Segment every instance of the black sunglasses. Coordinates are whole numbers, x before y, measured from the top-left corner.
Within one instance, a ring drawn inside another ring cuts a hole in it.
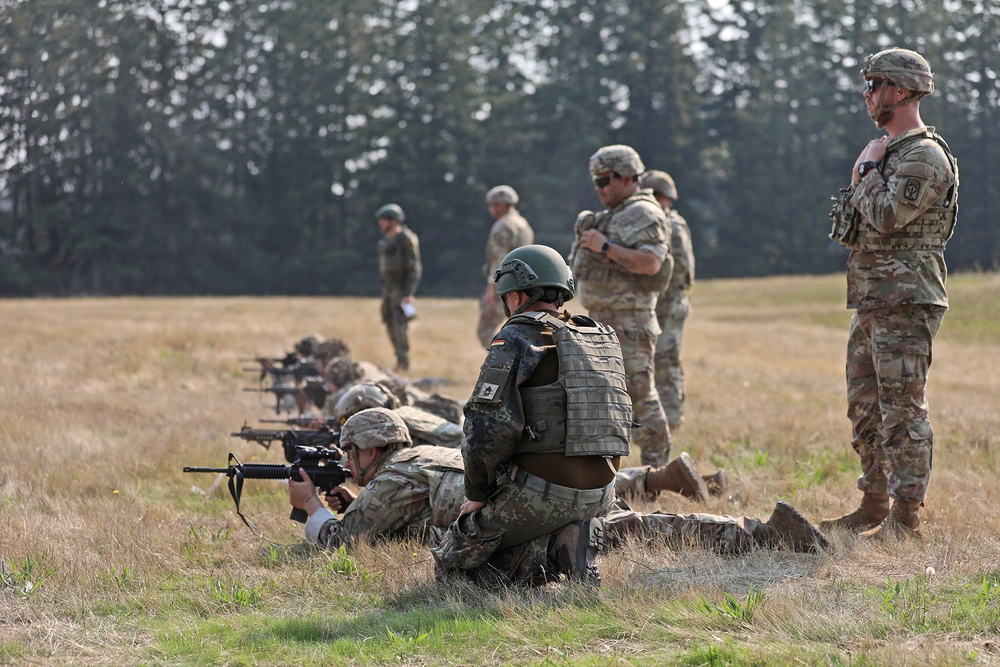
[[[866,79],[864,86],[864,91],[868,93],[875,93],[883,85],[894,85],[891,80],[878,78]]]
[[[613,175],[608,175],[600,177],[593,178],[593,182],[594,186],[598,188],[602,188],[607,187],[610,183],[612,179]]]

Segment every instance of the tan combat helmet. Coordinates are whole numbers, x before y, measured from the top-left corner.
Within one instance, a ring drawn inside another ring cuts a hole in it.
[[[898,48],[891,48],[868,56],[860,73],[864,79],[887,79],[897,87],[914,92],[917,99],[930,94],[934,91],[933,73],[927,61],[919,54],[910,50]]]
[[[505,204],[513,206],[519,202],[519,198],[516,192],[511,186],[505,185],[499,185],[489,190],[486,194],[486,204]]]
[[[590,157],[589,168],[591,174],[597,174],[610,171],[624,178],[640,175],[645,171],[645,167],[636,151],[629,146],[618,144],[603,147]]]
[[[352,446],[359,450],[366,450],[376,448],[394,449],[412,446],[412,440],[405,423],[395,412],[386,408],[377,407],[363,410],[350,417],[344,424],[341,431],[340,444],[344,447]]]
[[[885,121],[882,114],[907,104],[918,101],[923,97],[932,93],[934,89],[933,74],[927,61],[916,52],[898,48],[892,48],[868,56],[860,72],[865,81],[884,80],[899,88],[914,93],[895,103],[886,104],[886,85],[879,88],[875,105],[869,112],[869,116],[880,129]]]
[[[671,176],[666,172],[658,170],[650,170],[642,175],[640,179],[640,186],[645,189],[651,189],[653,192],[667,197],[674,201],[678,200],[678,195],[675,183]]]
[[[338,400],[334,408],[334,417],[342,423],[355,414],[366,409],[378,407],[392,409],[398,406],[398,401],[388,392],[377,384],[371,383],[359,383],[349,388]]]

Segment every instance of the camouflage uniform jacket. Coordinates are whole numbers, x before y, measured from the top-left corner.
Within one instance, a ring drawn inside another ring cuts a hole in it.
[[[662,281],[657,289],[641,289],[641,286],[652,282],[654,277],[629,273],[605,256],[579,247],[575,241],[570,256],[574,274],[577,278],[577,296],[582,304],[592,312],[609,310],[630,311],[640,315],[653,312],[657,298],[667,281]],[[670,235],[669,224],[662,208],[647,190],[642,190],[614,207],[594,215],[595,226],[611,240],[624,247],[649,252],[662,262],[670,262]],[[577,220],[577,239],[588,223],[585,215]]]
[[[462,443],[462,453],[465,465],[465,493],[471,501],[486,501],[496,489],[498,477],[504,473],[522,439],[526,423],[519,387],[532,376],[544,356],[554,350],[551,326],[538,322],[517,321],[505,324],[492,340],[471,397],[465,405],[464,439]],[[565,311],[558,316],[568,320],[570,315]]]
[[[504,257],[511,251],[517,248],[534,243],[534,233],[528,222],[515,208],[511,207],[506,214],[496,220],[491,227],[486,247],[485,260],[483,267],[483,274],[490,281],[500,266]]]
[[[389,455],[371,480],[345,512],[340,520],[325,508],[314,513],[309,519],[305,528],[307,538],[322,548],[336,548],[365,536],[372,538],[401,538],[414,537],[422,539],[435,532],[433,528],[446,529],[458,516],[464,495],[461,453],[457,450],[430,446],[419,446],[397,450]]]
[[[418,236],[405,226],[400,224],[399,232],[393,236],[385,236],[378,242],[379,266],[383,296],[395,295],[401,298],[414,295],[422,273]]]
[[[667,314],[670,297],[675,294],[687,292],[694,282],[695,272],[695,260],[691,233],[688,223],[676,210],[670,209],[667,215],[671,231],[671,241],[670,248],[673,259],[673,267],[670,282],[659,298],[657,304],[657,314]]]
[[[932,207],[940,208],[951,190],[955,188],[950,205],[957,206],[958,164],[953,164],[947,153],[928,133],[933,133],[934,127],[913,129],[889,142],[881,170],[870,170],[854,188],[851,201],[861,214],[861,225],[869,226],[871,233],[891,237],[904,231],[907,225],[921,221]],[[945,286],[947,271],[942,247],[932,249],[852,250],[849,256],[847,269],[848,307],[862,311],[897,305],[920,304],[948,307],[948,300]],[[925,135],[915,140],[915,135]]]

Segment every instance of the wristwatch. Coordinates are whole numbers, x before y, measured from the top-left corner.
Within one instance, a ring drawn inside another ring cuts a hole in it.
[[[616,242],[611,239],[606,239],[604,243],[602,244],[601,249],[601,254],[606,254],[609,250],[611,246]]]
[[[873,169],[878,170],[878,163],[874,161],[864,161],[859,165],[858,169],[858,173],[863,177],[869,171]]]

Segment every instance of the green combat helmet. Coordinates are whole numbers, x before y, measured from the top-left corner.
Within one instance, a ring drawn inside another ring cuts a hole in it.
[[[376,219],[387,218],[394,219],[401,223],[405,220],[405,215],[403,209],[398,205],[394,203],[390,203],[382,206],[376,211],[375,215]]]
[[[645,189],[651,189],[653,192],[667,197],[674,201],[678,200],[678,195],[675,183],[671,176],[666,172],[658,170],[650,170],[642,175],[640,179],[640,186]]]
[[[486,195],[486,204],[502,204],[515,205],[519,202],[519,197],[514,189],[507,185],[499,185],[489,190]]]
[[[349,388],[338,400],[334,408],[334,417],[342,423],[355,414],[366,409],[378,407],[392,409],[398,406],[398,401],[388,392],[377,384],[369,383],[359,383]]]
[[[496,292],[499,297],[515,291],[523,291],[531,297],[516,313],[522,312],[532,304],[540,300],[552,303],[559,307],[574,297],[575,285],[570,268],[560,254],[551,247],[536,244],[523,246],[507,253],[494,277]],[[504,304],[505,313],[510,316],[506,304]]]
[[[637,152],[629,146],[619,144],[602,147],[589,158],[589,169],[591,174],[597,174],[610,171],[624,178],[636,176],[644,172],[645,168]]]
[[[341,431],[340,443],[342,447],[352,446],[360,450],[365,450],[383,447],[393,449],[408,447],[413,443],[405,422],[396,413],[386,408],[376,407],[363,410],[350,417],[344,424]]]

